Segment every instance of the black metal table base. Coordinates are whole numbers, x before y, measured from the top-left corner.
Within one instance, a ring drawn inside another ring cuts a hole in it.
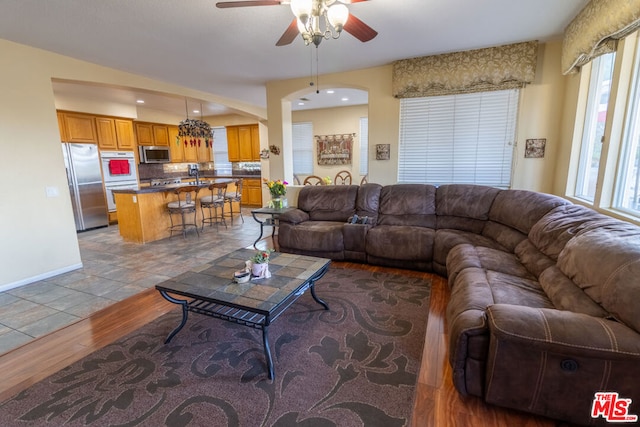
[[[207,301],[200,299],[185,300],[172,297],[166,290],[159,290],[160,294],[168,301],[182,306],[182,318],[180,324],[166,337],[165,344],[169,343],[173,338],[186,324],[189,311],[197,313],[262,330],[263,344],[269,379],[273,380],[275,376],[273,363],[268,336],[268,327],[273,321],[302,295],[306,290],[310,289],[312,298],[326,310],[330,310],[328,304],[317,296],[315,290],[315,282],[323,276],[328,269],[328,265],[295,291],[272,313],[264,312],[244,307],[237,307],[217,301]]]

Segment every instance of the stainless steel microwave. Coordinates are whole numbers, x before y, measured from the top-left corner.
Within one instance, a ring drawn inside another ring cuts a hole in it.
[[[165,146],[139,146],[139,155],[141,163],[167,163],[171,161],[170,151],[169,147]]]

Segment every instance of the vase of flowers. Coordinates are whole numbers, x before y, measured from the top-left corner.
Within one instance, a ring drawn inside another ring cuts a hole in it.
[[[274,180],[267,180],[266,177],[263,181],[270,191],[271,199],[269,203],[269,207],[275,209],[281,209],[287,207],[286,190],[286,186],[289,184],[285,181],[281,180],[272,181]]]
[[[271,277],[269,270],[269,265],[270,253],[274,251],[268,248],[267,250],[259,251],[251,257],[250,261],[251,263],[251,273],[253,277],[258,278],[266,278]]]

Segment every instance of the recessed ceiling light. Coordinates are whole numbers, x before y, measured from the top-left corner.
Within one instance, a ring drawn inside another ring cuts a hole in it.
[[[200,113],[200,110],[193,110],[194,115],[195,114]]]
[[[341,101],[345,102],[350,100],[348,99],[350,98],[344,97],[340,99],[342,100]]]
[[[299,102],[298,105],[301,106],[305,105],[305,103],[303,102]]]
[[[135,101],[137,102],[136,103],[140,104],[144,104],[145,102],[144,100],[140,99],[139,99]]]
[[[328,94],[332,94],[336,92],[333,90],[327,90],[326,93]]]

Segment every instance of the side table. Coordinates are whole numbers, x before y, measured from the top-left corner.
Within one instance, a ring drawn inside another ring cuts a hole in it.
[[[264,207],[250,211],[254,220],[260,224],[260,234],[253,245],[255,249],[257,243],[261,240],[265,226],[272,226],[272,232],[271,236],[273,240],[278,224],[279,215],[290,210],[295,208],[287,207],[278,209],[274,208]],[[259,219],[257,215],[263,215],[267,217],[263,219]]]

